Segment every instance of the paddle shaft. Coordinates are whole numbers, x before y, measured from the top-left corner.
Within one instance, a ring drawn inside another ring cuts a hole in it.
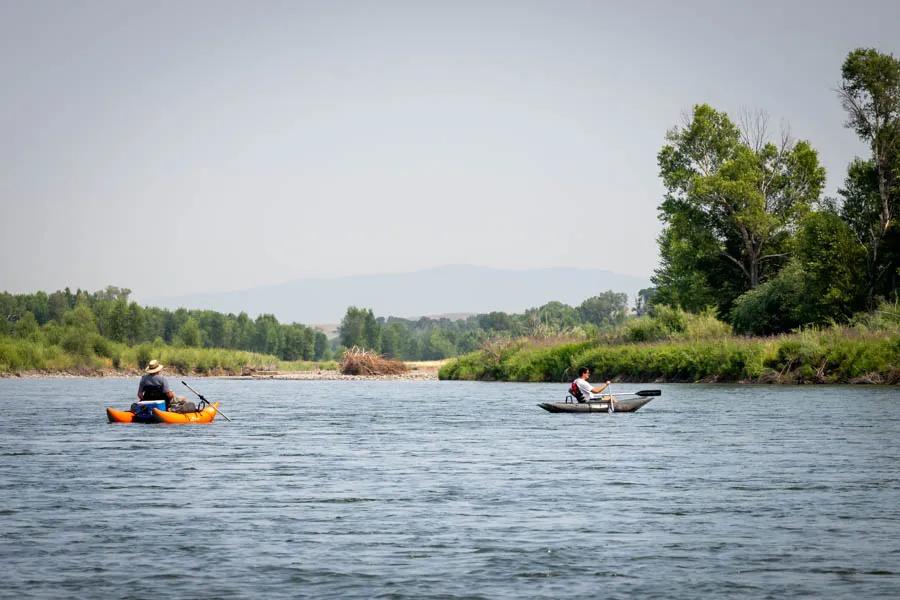
[[[209,402],[204,396],[195,390],[189,385],[184,381],[182,381],[183,386],[184,385],[195,394],[202,400],[208,403],[208,405],[214,409],[214,411],[230,422],[231,420],[227,416],[220,412],[214,404]]]

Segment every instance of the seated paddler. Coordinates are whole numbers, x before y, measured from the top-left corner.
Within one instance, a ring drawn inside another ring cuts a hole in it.
[[[150,361],[145,370],[145,374],[141,378],[137,393],[138,400],[142,402],[153,401],[164,401],[166,410],[178,410],[186,404],[184,397],[178,397],[170,388],[165,378],[160,374],[164,366],[154,359]],[[137,412],[139,405],[132,405],[132,412]]]
[[[590,370],[586,367],[581,367],[578,371],[578,376],[572,383],[568,392],[580,403],[589,402],[599,397],[599,394],[608,389],[610,382],[608,381],[603,385],[595,387],[589,382]],[[607,397],[612,401],[612,396]]]

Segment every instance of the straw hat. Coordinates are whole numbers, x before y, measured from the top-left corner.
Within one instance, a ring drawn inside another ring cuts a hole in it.
[[[159,372],[163,369],[163,365],[161,365],[158,361],[154,359],[155,360],[151,360],[145,370],[149,374],[154,374]]]

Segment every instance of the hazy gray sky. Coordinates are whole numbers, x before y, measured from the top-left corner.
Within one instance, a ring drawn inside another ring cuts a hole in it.
[[[734,114],[742,107],[767,110],[775,124],[786,120],[795,136],[811,140],[828,172],[828,194],[840,185],[848,160],[867,151],[843,125],[843,114],[834,92],[846,52],[860,45],[900,53],[900,2],[231,2],[56,2],[0,0],[0,289],[16,292],[113,284],[132,288],[139,297],[234,289],[303,277],[403,271],[456,262],[501,267],[585,266],[647,277],[657,263],[657,207],[661,194],[655,158],[666,133],[694,103],[706,102]]]

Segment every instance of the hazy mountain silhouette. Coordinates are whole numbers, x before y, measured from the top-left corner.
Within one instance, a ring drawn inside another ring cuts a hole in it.
[[[415,272],[323,278],[311,278],[235,291],[149,299],[146,304],[171,308],[199,308],[235,313],[244,311],[253,316],[263,313],[273,313],[281,322],[334,323],[342,318],[348,305],[371,308],[377,316],[413,317],[446,313],[483,313],[493,311],[517,312],[555,300],[576,306],[588,297],[607,290],[627,293],[632,304],[637,291],[651,284],[648,280],[598,269],[554,268],[526,270],[512,270],[463,265],[450,265]]]

